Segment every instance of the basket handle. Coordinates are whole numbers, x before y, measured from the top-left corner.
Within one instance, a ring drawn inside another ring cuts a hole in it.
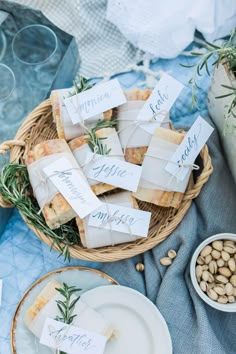
[[[0,145],[0,154],[4,154],[13,147],[16,146],[25,146],[25,142],[18,140],[9,140],[7,141],[6,141],[1,144]],[[4,200],[3,199],[0,194],[0,207],[7,208],[13,208],[14,206],[10,203]]]
[[[0,145],[0,154],[4,154],[14,146],[25,146],[25,142],[20,140],[10,140],[6,141],[1,144]]]

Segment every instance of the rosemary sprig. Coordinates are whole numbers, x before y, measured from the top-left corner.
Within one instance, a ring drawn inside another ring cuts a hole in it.
[[[74,89],[76,89],[72,92],[69,92],[69,97],[73,96],[79,93],[87,90],[93,87],[93,85],[91,84],[89,84],[89,80],[81,76],[80,75],[80,80],[79,84],[75,81],[73,81]]]
[[[10,163],[3,166],[0,176],[0,193],[3,199],[14,205],[23,215],[27,220],[27,222],[48,236],[52,241],[51,249],[56,244],[64,258],[64,260],[70,260],[70,256],[69,247],[78,244],[79,236],[76,226],[71,222],[66,224],[55,230],[51,230],[47,225],[42,214],[38,214],[39,208],[37,202],[32,193],[28,173],[26,167],[21,164]]]
[[[76,304],[80,298],[80,296],[76,297],[75,299],[71,300],[72,295],[77,292],[82,290],[73,286],[69,286],[65,283],[63,283],[63,287],[61,288],[56,288],[56,289],[64,298],[64,300],[56,300],[57,306],[60,312],[60,316],[56,316],[55,320],[62,322],[69,325],[73,322],[73,320],[77,315],[78,314],[73,314],[74,309]],[[67,354],[64,352],[59,350],[58,354]]]
[[[194,68],[192,77],[189,81],[192,87],[192,106],[198,106],[196,91],[200,88],[197,83],[197,77],[202,75],[204,69],[210,77],[209,63],[209,59],[213,59],[213,63],[211,65],[218,67],[219,64],[221,63],[228,66],[229,70],[236,74],[236,29],[234,29],[228,41],[226,41],[220,46],[210,43],[206,41],[204,47],[207,51],[205,53],[195,52],[190,53],[194,56],[199,57],[199,61],[193,65],[186,65],[180,64],[181,66],[189,68]],[[226,94],[216,98],[221,98],[229,96],[233,96],[233,98],[227,113],[233,113],[233,110],[236,106],[236,91],[234,87],[227,87],[223,85],[221,86],[231,90],[231,92],[226,92]]]
[[[72,295],[77,292],[82,290],[79,288],[74,287],[76,286],[69,286],[65,283],[63,283],[63,287],[61,288],[56,288],[57,291],[64,297],[64,301],[58,300],[56,300],[57,304],[57,306],[60,312],[60,316],[55,317],[56,320],[67,324],[71,324],[73,320],[77,315],[76,314],[72,315],[76,304],[80,298],[80,296],[77,297],[73,300],[71,300]]]
[[[108,139],[105,137],[99,137],[96,135],[96,131],[103,128],[110,128],[116,126],[117,122],[116,120],[111,120],[113,121],[99,121],[96,125],[96,126],[88,130],[88,135],[90,136],[86,139],[91,150],[96,153],[102,155],[107,155],[110,153],[111,149],[108,149],[107,145],[103,143],[103,140]]]

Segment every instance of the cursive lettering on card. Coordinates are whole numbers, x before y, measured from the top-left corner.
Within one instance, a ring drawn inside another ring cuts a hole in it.
[[[117,177],[124,178],[128,176],[127,170],[126,169],[122,169],[117,166],[114,163],[111,167],[110,164],[105,163],[103,164],[92,168],[93,171],[95,171],[94,176],[96,178],[100,178],[98,177],[102,175],[106,178],[111,177],[109,176],[115,177],[113,176]]]
[[[185,136],[182,142],[177,149],[170,160],[171,162],[166,165],[165,170],[175,176],[178,175],[178,179],[182,181],[187,175],[191,166],[194,162],[197,156],[212,133],[214,129],[201,117],[199,116],[188,132]]]
[[[73,157],[73,163],[69,160],[64,157],[62,157],[43,169],[44,173],[57,188],[71,206],[80,217],[83,218],[97,208],[101,203],[92,191],[83,174]]]
[[[148,233],[151,216],[151,213],[132,208],[130,208],[109,203],[102,203],[102,205],[95,211],[89,215],[88,225],[120,232],[130,234],[141,237],[146,237]]]
[[[141,128],[148,132],[149,134],[153,134],[156,128],[160,126],[165,119],[166,115],[162,112],[168,112],[176,100],[182,90],[184,86],[178,81],[172,77],[166,74],[164,74],[156,85],[152,92],[152,93],[140,111],[138,115],[137,120],[145,121],[145,120],[149,121],[149,124],[142,124]],[[154,122],[150,122],[151,118]],[[161,113],[158,115],[156,114]]]
[[[40,339],[40,343],[50,347],[58,350],[63,351],[69,354],[103,354],[105,349],[107,338],[97,333],[80,328],[47,318],[44,325]]]
[[[86,158],[86,177],[93,180],[100,182],[109,184],[126,190],[135,191],[137,190],[142,171],[142,167],[117,159],[110,157],[106,155],[95,155],[88,151]]]
[[[127,101],[118,80],[114,79],[104,83],[100,83],[94,86],[90,89],[82,92],[76,95],[69,97],[64,100],[65,105],[73,124],[81,123],[82,121],[97,115],[127,102]]]
[[[150,109],[154,116],[154,114],[161,111],[162,109],[163,104],[168,101],[169,97],[168,92],[168,87],[166,86],[164,90],[164,92],[160,92],[159,88],[156,93],[156,98],[154,103],[150,103],[149,105]]]

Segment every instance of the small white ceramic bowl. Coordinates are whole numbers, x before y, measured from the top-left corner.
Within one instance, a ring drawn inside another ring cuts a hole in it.
[[[211,243],[216,240],[232,240],[236,243],[236,234],[228,233],[220,233],[222,234],[217,234],[208,238],[199,245],[195,251],[192,257],[190,267],[190,275],[192,283],[195,289],[198,294],[202,299],[204,301],[209,305],[218,310],[226,312],[236,312],[236,302],[234,303],[221,304],[217,302],[210,299],[201,289],[197,281],[196,275],[195,272],[196,265],[196,261],[200,253],[205,246]]]

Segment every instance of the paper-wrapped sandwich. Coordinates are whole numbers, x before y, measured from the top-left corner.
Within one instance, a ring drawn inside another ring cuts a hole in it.
[[[66,89],[56,90],[52,91],[50,97],[52,108],[53,118],[56,125],[57,134],[60,139],[64,139],[68,141],[75,138],[85,134],[84,127],[79,123],[73,124],[64,102],[64,99],[70,96],[71,92],[75,90],[72,88]],[[86,127],[91,128],[96,125],[96,123],[100,120],[108,121],[112,119],[112,109],[105,112],[90,118],[86,120]]]
[[[142,173],[138,189],[136,193],[133,193],[134,197],[140,200],[161,206],[179,208],[189,181],[189,179],[191,172],[191,167],[189,167],[188,173],[183,181],[179,180],[178,176],[174,176],[165,170],[165,167],[184,138],[184,134],[174,131],[162,128],[157,128],[154,134],[144,159]]]
[[[47,284],[36,298],[32,305],[27,311],[24,318],[24,322],[28,329],[36,336],[40,338],[42,331],[44,325],[47,318],[55,319],[59,314],[58,306],[57,305],[57,301],[63,301],[63,296],[55,288],[62,288],[62,285],[57,280],[52,280]],[[109,340],[114,332],[114,328],[110,324],[103,316],[89,306],[80,299],[79,300],[74,307],[73,314],[76,315],[73,319],[72,325],[83,329],[91,331],[99,334],[105,336]],[[71,300],[72,301],[76,299],[76,295],[72,295]]]
[[[78,218],[77,216],[76,220],[78,227],[81,241],[84,247],[89,248],[97,248],[112,245],[135,241],[139,238],[132,233],[132,228],[126,229],[127,233],[116,231],[112,227],[113,222],[117,223],[126,222],[128,223],[127,215],[121,215],[115,212],[111,214],[109,207],[109,204],[113,204],[122,207],[138,209],[138,205],[135,199],[130,192],[126,191],[122,191],[116,193],[110,194],[105,197],[101,197],[100,200],[106,205],[105,212],[102,212],[98,210],[91,214],[91,217],[97,218],[99,222],[99,227],[91,226],[89,224],[89,216],[83,219]],[[108,228],[105,228],[105,224],[109,226]],[[119,218],[114,216],[120,216],[120,220]]]
[[[42,142],[37,145],[30,151],[28,153],[26,160],[27,169],[29,174],[30,181],[36,198],[44,216],[46,223],[51,229],[55,229],[77,216],[76,212],[72,208],[55,186],[46,176],[43,171],[43,169],[53,162],[62,157],[65,157],[80,174],[85,181],[85,178],[70,149],[65,140],[59,139],[55,139]]]
[[[93,152],[97,151],[96,154],[101,155],[106,155],[109,159],[109,156],[117,159],[124,160],[123,154],[119,139],[115,128],[103,128],[92,132],[94,136],[92,141],[91,135],[85,135],[72,140],[69,145],[75,158],[86,176],[86,173],[88,164],[86,161],[87,153],[92,151]],[[89,184],[96,195],[99,195],[114,189],[117,187],[105,183],[101,183],[90,179],[88,179]]]

